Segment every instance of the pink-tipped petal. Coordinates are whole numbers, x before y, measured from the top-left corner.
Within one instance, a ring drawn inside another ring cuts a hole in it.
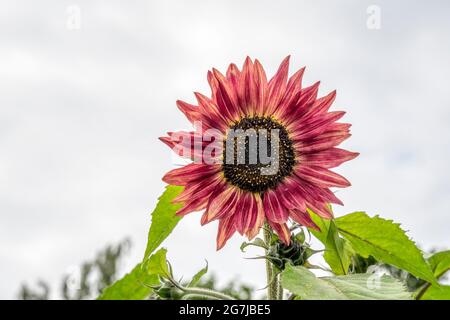
[[[319,135],[329,129],[329,125],[332,124],[342,118],[346,113],[341,111],[337,111],[318,115],[307,120],[303,119],[304,118],[292,122],[288,128],[292,131],[291,138],[294,140],[305,140],[313,138]]]
[[[302,189],[298,187],[298,186],[292,178],[286,178],[285,182],[281,183],[277,189],[276,188],[276,193],[280,196],[284,206],[288,209],[306,210],[305,196],[306,195],[302,193]]]
[[[253,194],[254,198],[254,203],[256,206],[255,211],[256,209],[256,213],[253,215],[251,223],[246,233],[247,237],[250,239],[252,239],[257,236],[264,223],[265,219],[265,214],[262,202],[262,200],[259,194]]]
[[[220,220],[219,223],[217,238],[216,242],[217,244],[217,249],[215,250],[220,250],[226,243],[236,231],[235,224],[235,218],[234,216],[230,216],[230,217]]]
[[[240,75],[239,86],[239,101],[240,107],[243,113],[249,115],[255,115],[256,111],[255,103],[257,100],[257,91],[254,74],[254,65],[251,59],[248,56],[245,61]]]
[[[200,121],[202,116],[198,106],[192,105],[183,101],[179,100],[177,100],[176,104],[180,111],[182,111],[190,122],[193,123],[196,121]]]
[[[217,105],[214,101],[202,94],[197,92],[193,92],[197,100],[202,113],[202,123],[210,128],[216,129],[224,131],[227,128],[228,122],[225,116],[221,114],[219,109]]]
[[[256,59],[255,61],[254,68],[254,73],[256,92],[256,98],[255,105],[256,113],[260,115],[264,114],[264,110],[266,107],[267,84],[267,80],[265,72],[260,62]]]
[[[290,56],[287,56],[282,62],[273,78],[269,81],[268,85],[268,89],[267,114],[271,114],[275,112],[279,104],[285,93],[287,82],[288,76],[289,64]]]
[[[318,166],[326,168],[333,168],[338,166],[345,162],[353,159],[357,157],[359,153],[352,152],[345,150],[337,148],[332,148],[319,152],[310,154],[306,154],[303,159],[303,162],[307,164],[307,165]]]
[[[298,101],[301,92],[302,86],[302,81],[305,69],[304,67],[293,74],[290,78],[287,84],[284,96],[280,104],[284,105],[285,107],[283,111],[288,111],[293,104]]]
[[[319,167],[305,166],[300,166],[298,170],[299,175],[305,180],[310,182],[316,185],[327,188],[328,187],[347,187],[351,185],[349,181],[340,175],[329,170],[324,168]]]
[[[202,133],[181,131],[179,132],[168,132],[169,137],[160,137],[159,139],[164,143],[171,148],[173,152],[182,157],[198,161],[197,163],[202,160],[207,161],[206,163],[214,163],[214,159],[222,155],[223,147],[222,139],[214,140],[216,139],[203,140],[207,137],[202,135]],[[211,152],[205,152],[205,148],[208,148]]]
[[[240,71],[236,65],[236,64],[233,63],[229,65],[229,66],[226,73],[227,79],[234,85],[236,84],[239,79],[240,73]]]
[[[217,102],[219,109],[221,113],[227,115],[227,119],[231,121],[236,121],[239,115],[238,100],[236,93],[232,85],[217,69],[213,69],[213,75],[217,83],[217,87],[215,93],[215,98]]]
[[[238,189],[229,186],[225,184],[217,187],[210,197],[206,209],[205,216],[201,221],[205,224],[218,219],[222,219],[235,214],[235,206],[240,203],[241,199],[241,193]]]
[[[177,142],[175,142],[170,138],[172,137],[159,137],[158,139],[168,146],[169,146],[169,148],[173,149],[175,147],[176,143]],[[179,153],[177,152],[176,152],[177,154]]]
[[[311,218],[309,214],[305,211],[296,210],[292,210],[291,212],[290,210],[290,217],[296,222],[303,226],[314,229],[315,230],[320,231],[320,229],[314,222]]]
[[[257,209],[256,204],[254,200],[253,194],[249,193],[243,193],[241,199],[240,204],[235,213],[236,217],[235,218],[235,223],[237,231],[242,235],[247,232],[247,231],[251,225],[252,221],[257,215]]]
[[[296,104],[299,106],[307,106],[309,107],[316,99],[318,94],[318,90],[320,85],[320,81],[318,81],[312,85],[301,90],[300,97]],[[306,114],[307,110],[305,110]]]
[[[183,167],[171,170],[163,177],[163,181],[167,183],[167,184],[183,186],[193,182],[198,179],[202,179],[207,178],[217,173],[221,170],[221,165],[216,165],[196,164],[192,163]]]
[[[302,117],[306,119],[313,115],[322,114],[328,111],[334,101],[336,97],[336,90],[335,90],[331,92],[331,93],[324,97],[320,98],[316,100]]]
[[[291,240],[291,236],[289,228],[286,223],[282,223],[282,224],[275,223],[269,220],[268,221],[269,224],[278,236],[281,241],[286,245],[289,245]]]
[[[312,203],[308,203],[308,208],[314,212],[316,214],[321,217],[325,219],[333,219],[333,214],[331,210],[328,206],[327,204],[321,203],[316,203],[310,202]]]
[[[270,190],[265,192],[263,196],[263,203],[264,209],[267,219],[273,222],[278,223],[285,223],[288,218],[288,213],[286,209],[281,202],[277,194],[274,191]]]
[[[289,181],[286,183],[290,189],[296,192],[296,198],[302,199],[303,205],[295,208],[301,211],[305,211],[308,203],[333,203],[342,205],[342,202],[327,188],[322,187],[311,183],[298,176],[298,172],[294,172],[294,178],[286,179]]]
[[[311,107],[317,97],[319,85],[320,85],[320,80],[311,86],[302,89],[298,92],[296,96],[295,103],[287,107],[283,115],[287,124],[289,124],[296,120],[301,119],[304,115],[308,113],[308,111]]]
[[[187,185],[184,189],[178,196],[174,198],[173,203],[185,202],[193,201],[197,199],[202,198],[209,199],[211,195],[217,186],[221,181],[220,175],[215,175],[204,179],[194,184]]]
[[[176,212],[176,215],[181,216],[183,216],[192,212],[200,211],[205,209],[207,204],[207,200],[204,198],[197,198],[199,199],[192,200],[184,204],[184,206]]]
[[[300,152],[305,153],[310,153],[323,151],[338,145],[347,139],[352,135],[344,132],[330,132],[321,135],[313,140],[307,142],[301,145],[297,148]]]

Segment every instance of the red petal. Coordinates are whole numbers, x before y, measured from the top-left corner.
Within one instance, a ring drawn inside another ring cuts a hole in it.
[[[255,111],[255,106],[257,99],[257,90],[255,82],[254,71],[254,67],[253,63],[249,57],[247,57],[244,63],[243,68],[239,82],[239,101],[242,112],[247,115],[254,115]]]
[[[321,203],[314,203],[310,202],[309,204],[308,202],[308,208],[310,209],[316,214],[325,219],[331,219],[333,218],[333,214],[331,210],[328,206],[327,204]]]
[[[258,213],[258,209],[253,194],[249,192],[246,192],[242,195],[240,204],[235,213],[236,217],[235,221],[236,223],[236,228],[238,232],[242,235],[246,233],[252,226],[252,222],[256,221]]]
[[[276,233],[281,241],[285,244],[288,245],[290,244],[291,236],[290,231],[286,223],[281,224],[275,223],[269,220],[268,221],[269,224]]]
[[[276,190],[276,193],[279,194],[284,206],[288,209],[295,209],[306,210],[305,197],[301,190],[291,178],[286,178],[285,182],[280,184]]]
[[[321,187],[347,187],[351,185],[349,181],[340,175],[329,170],[324,168],[313,166],[299,166],[299,168],[297,171],[303,179]]]
[[[233,63],[229,65],[226,75],[228,80],[236,87],[237,87],[236,85],[239,79],[240,73],[240,72],[237,66]]]
[[[197,183],[187,185],[184,189],[178,196],[174,198],[173,203],[186,202],[192,201],[198,198],[204,198],[209,199],[211,194],[222,180],[221,175],[214,175],[210,177],[202,180]]]
[[[357,157],[360,153],[351,152],[343,149],[335,148],[331,148],[317,153],[305,154],[301,161],[302,162],[309,165],[318,166],[326,168],[333,168],[338,166],[345,162],[353,159]]]
[[[301,90],[301,92],[299,100],[297,101],[297,105],[299,108],[303,108],[304,111],[308,110],[304,107],[308,106],[315,101],[317,97],[318,91],[320,85],[320,81],[318,81],[312,85]]]
[[[220,112],[226,115],[229,120],[233,121],[238,120],[239,113],[236,93],[232,86],[228,81],[217,69],[213,69],[213,74],[217,82],[217,88],[215,92],[215,98],[219,107]]]
[[[218,107],[214,102],[214,101],[202,94],[198,92],[193,92],[198,102],[201,109],[202,117],[203,122],[210,128],[218,129],[223,131],[227,128],[228,122],[226,118],[220,111]]]
[[[306,180],[299,177],[297,172],[294,173],[294,178],[290,178],[289,182],[289,188],[296,191],[301,199],[307,203],[311,203],[315,204],[320,203],[334,203],[342,205],[342,203],[328,188],[324,188],[311,183]],[[301,211],[305,211],[306,209],[305,205],[297,208]]]
[[[290,105],[287,111],[284,115],[285,120],[288,124],[295,120],[300,119],[303,115],[307,113],[312,103],[316,100],[320,83],[320,81],[312,85],[301,90],[297,95],[296,100],[294,104]]]
[[[273,222],[278,223],[283,223],[287,221],[288,217],[288,213],[286,208],[282,204],[274,191],[270,190],[265,192],[263,196],[263,201],[264,209],[267,219]]]
[[[223,219],[219,221],[218,231],[217,238],[217,250],[220,250],[226,243],[236,231],[235,225],[234,216],[230,216],[229,218]]]
[[[301,225],[305,226],[309,228],[312,228],[320,232],[320,228],[314,223],[309,214],[305,211],[295,210],[291,210],[290,212],[290,216],[293,220]]]
[[[346,132],[345,132],[325,132],[315,139],[309,142],[302,144],[296,148],[302,153],[310,153],[322,151],[332,148],[338,145],[347,139],[352,135]]]
[[[207,199],[203,198],[197,198],[195,199],[190,201],[186,203],[183,207],[176,212],[176,215],[181,216],[187,215],[188,214],[192,212],[200,211],[206,208],[207,203]]]
[[[290,131],[292,131],[291,138],[293,140],[304,140],[317,137],[319,135],[329,129],[330,125],[331,124],[337,121],[345,115],[345,112],[341,111],[336,111],[318,115],[320,116],[313,117],[305,121],[303,118],[292,122],[289,126]]]
[[[269,81],[268,86],[268,100],[267,104],[268,104],[267,114],[271,114],[274,113],[278,106],[285,93],[287,83],[289,66],[289,62],[290,56],[287,56],[280,65],[278,70],[271,80]]]
[[[265,215],[263,206],[261,198],[259,194],[253,194],[256,206],[256,215],[253,216],[250,225],[250,227],[246,234],[249,239],[253,239],[260,231],[260,230],[264,223],[265,219]]]
[[[222,219],[235,214],[235,206],[240,203],[241,197],[240,198],[241,193],[238,189],[228,186],[225,182],[225,184],[218,186],[211,195],[208,201],[205,214],[202,218],[202,224],[205,224],[217,219]]]
[[[295,102],[298,100],[301,89],[302,79],[304,74],[305,68],[302,68],[292,75],[289,80],[286,89],[284,96],[280,104],[280,105],[284,105],[289,106],[295,101]]]
[[[182,186],[193,182],[199,179],[205,179],[218,172],[221,170],[221,165],[212,165],[198,164],[192,163],[187,165],[180,168],[174,169],[170,171],[164,176],[162,180],[168,184],[174,185],[178,185]]]
[[[194,121],[199,121],[201,118],[200,108],[197,106],[179,100],[176,101],[177,106],[181,112],[183,112],[188,120],[192,123],[194,123]]]
[[[303,118],[307,118],[314,115],[315,114],[319,114],[327,112],[336,98],[336,90],[335,90],[331,92],[331,93],[324,97],[317,99],[303,116]]]
[[[220,159],[216,158],[221,156],[223,151],[223,139],[220,137],[216,137],[212,140],[210,136],[195,132],[178,131],[180,132],[168,132],[169,137],[159,137],[160,140],[171,148],[177,155],[194,160],[200,162],[210,164],[218,163],[214,161]],[[208,148],[207,151],[206,153],[204,148]]]
[[[267,80],[265,72],[260,62],[256,59],[255,62],[254,67],[254,71],[256,91],[256,99],[255,103],[256,113],[261,115],[264,114],[264,110],[266,107],[267,82]]]

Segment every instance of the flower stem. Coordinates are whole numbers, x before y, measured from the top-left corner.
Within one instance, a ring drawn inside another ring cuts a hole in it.
[[[284,291],[280,281],[279,277],[277,278],[278,284],[277,293],[278,295],[277,300],[283,300],[283,291]]]
[[[186,295],[201,297],[218,300],[235,300],[235,298],[220,292],[214,290],[201,288],[187,287],[183,287],[183,290]]]
[[[174,286],[183,292],[184,296],[187,296],[187,298],[198,297],[209,299],[218,300],[236,300],[235,298],[229,295],[225,294],[221,292],[210,289],[194,287],[184,287],[170,276],[168,276],[167,279]]]
[[[267,287],[267,300],[275,300],[279,299],[278,291],[279,283],[277,275],[275,275],[272,263],[266,258],[266,265]],[[267,247],[266,251],[266,255],[268,255],[269,251],[272,233],[271,227],[265,222],[264,231],[264,239],[266,243]]]

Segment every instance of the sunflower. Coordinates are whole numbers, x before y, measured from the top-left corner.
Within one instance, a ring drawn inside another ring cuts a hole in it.
[[[216,69],[208,72],[208,81],[212,91],[211,98],[196,92],[197,106],[177,100],[177,106],[197,129],[191,132],[169,132],[167,137],[159,138],[180,155],[190,158],[193,162],[169,172],[162,179],[168,184],[184,186],[182,193],[174,199],[174,203],[183,203],[183,207],[176,214],[183,215],[193,212],[202,211],[201,225],[218,220],[217,250],[221,249],[232,235],[237,232],[251,239],[257,235],[266,221],[276,233],[280,240],[288,245],[290,241],[289,220],[305,226],[317,229],[309,214],[308,209],[328,220],[333,217],[329,204],[343,204],[329,188],[334,187],[342,188],[350,186],[349,180],[329,170],[359,155],[336,147],[350,136],[350,124],[336,122],[346,114],[341,111],[329,111],[336,95],[335,91],[318,99],[319,82],[302,89],[303,67],[288,79],[289,57],[285,58],[274,76],[269,81],[260,62],[247,57],[241,70],[234,64],[230,64],[225,76]],[[244,139],[232,134],[237,132],[245,132]],[[261,156],[268,149],[269,161]],[[261,143],[263,137],[267,142],[264,149]],[[257,148],[252,148],[252,141],[256,141]]]

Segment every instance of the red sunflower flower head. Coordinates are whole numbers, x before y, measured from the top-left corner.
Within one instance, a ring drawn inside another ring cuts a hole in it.
[[[258,233],[266,220],[285,245],[290,243],[290,233],[287,223],[291,220],[307,227],[317,228],[306,209],[312,210],[323,218],[333,218],[328,203],[343,204],[329,188],[334,187],[349,187],[350,182],[330,169],[356,157],[356,153],[337,148],[340,143],[350,137],[350,124],[336,122],[346,113],[341,111],[328,111],[336,96],[336,91],[318,99],[319,82],[308,87],[302,88],[303,68],[288,78],[289,57],[286,57],[271,80],[267,80],[265,72],[259,61],[247,58],[240,71],[234,63],[230,65],[225,75],[214,69],[208,72],[208,81],[212,91],[211,98],[196,92],[197,106],[178,100],[177,105],[196,129],[191,132],[169,132],[167,137],[159,138],[181,156],[189,158],[194,162],[169,172],[162,178],[168,184],[184,186],[184,191],[173,201],[185,204],[176,214],[183,215],[197,211],[204,211],[201,221],[202,225],[218,219],[217,249],[222,248],[226,242],[236,231],[252,240]]]

